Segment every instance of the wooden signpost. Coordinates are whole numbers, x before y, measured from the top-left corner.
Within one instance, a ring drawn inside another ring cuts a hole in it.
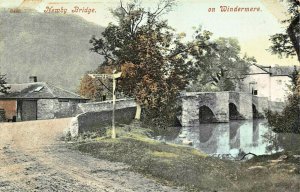
[[[115,123],[115,117],[116,101],[116,95],[115,91],[116,87],[116,79],[121,77],[122,72],[115,73],[117,72],[114,69],[113,74],[89,74],[90,77],[95,78],[108,79],[106,78],[113,79],[113,103],[112,120],[112,137],[113,139],[116,138]]]

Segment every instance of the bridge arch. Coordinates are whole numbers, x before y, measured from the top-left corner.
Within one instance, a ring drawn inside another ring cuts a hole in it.
[[[199,123],[207,123],[216,122],[216,118],[215,115],[211,109],[207,106],[205,105],[201,105],[203,106],[199,107]]]
[[[252,104],[253,119],[258,119],[263,117],[264,116],[260,113],[259,112],[255,104]]]
[[[230,102],[229,105],[229,119],[232,120],[236,120],[243,119],[240,113],[237,108],[236,104],[235,104],[232,102]]]

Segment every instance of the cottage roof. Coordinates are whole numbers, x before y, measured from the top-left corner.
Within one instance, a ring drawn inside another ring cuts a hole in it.
[[[294,66],[280,66],[276,65],[276,66],[271,68],[271,72],[273,76],[291,76],[294,71]],[[295,68],[298,70],[299,70],[299,67]]]
[[[260,65],[253,63],[252,65],[257,67],[258,68],[264,72],[262,73],[265,73],[270,74],[270,70],[269,72],[266,68],[271,68],[269,67],[268,67]]]
[[[13,84],[7,84],[8,87],[10,87],[7,94],[4,94],[0,93],[0,98],[7,99],[52,99],[56,98],[67,99],[80,99],[84,100],[86,98],[83,98],[79,95],[75,93],[69,91],[55,86],[51,84],[44,82],[35,82],[33,83]]]
[[[265,66],[256,64],[252,64],[252,66],[254,66],[261,71],[252,71],[248,74],[247,75],[264,74],[268,74],[272,76],[291,76],[294,70],[294,66],[282,66],[276,65],[273,67],[269,66]],[[299,70],[299,67],[297,67],[297,70]]]

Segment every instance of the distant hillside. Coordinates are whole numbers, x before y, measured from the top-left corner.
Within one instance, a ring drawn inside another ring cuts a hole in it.
[[[38,76],[38,81],[46,81],[51,83],[73,91],[77,90],[80,78],[86,71],[95,69],[101,62],[100,56],[89,51],[90,46],[89,41],[92,35],[100,36],[104,28],[86,21],[80,17],[71,15],[45,14],[35,12],[29,13],[10,13],[2,9],[0,12],[0,69],[1,73],[7,73],[8,83],[21,83],[28,82],[28,77],[32,75]]]

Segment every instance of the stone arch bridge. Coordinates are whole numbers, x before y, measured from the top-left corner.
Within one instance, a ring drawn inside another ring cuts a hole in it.
[[[248,93],[240,92],[188,92],[182,95],[182,107],[181,122],[182,126],[196,126],[200,123],[215,123],[228,122],[231,120],[245,119],[262,118],[265,110],[267,110],[269,105],[267,97],[258,97]]]

